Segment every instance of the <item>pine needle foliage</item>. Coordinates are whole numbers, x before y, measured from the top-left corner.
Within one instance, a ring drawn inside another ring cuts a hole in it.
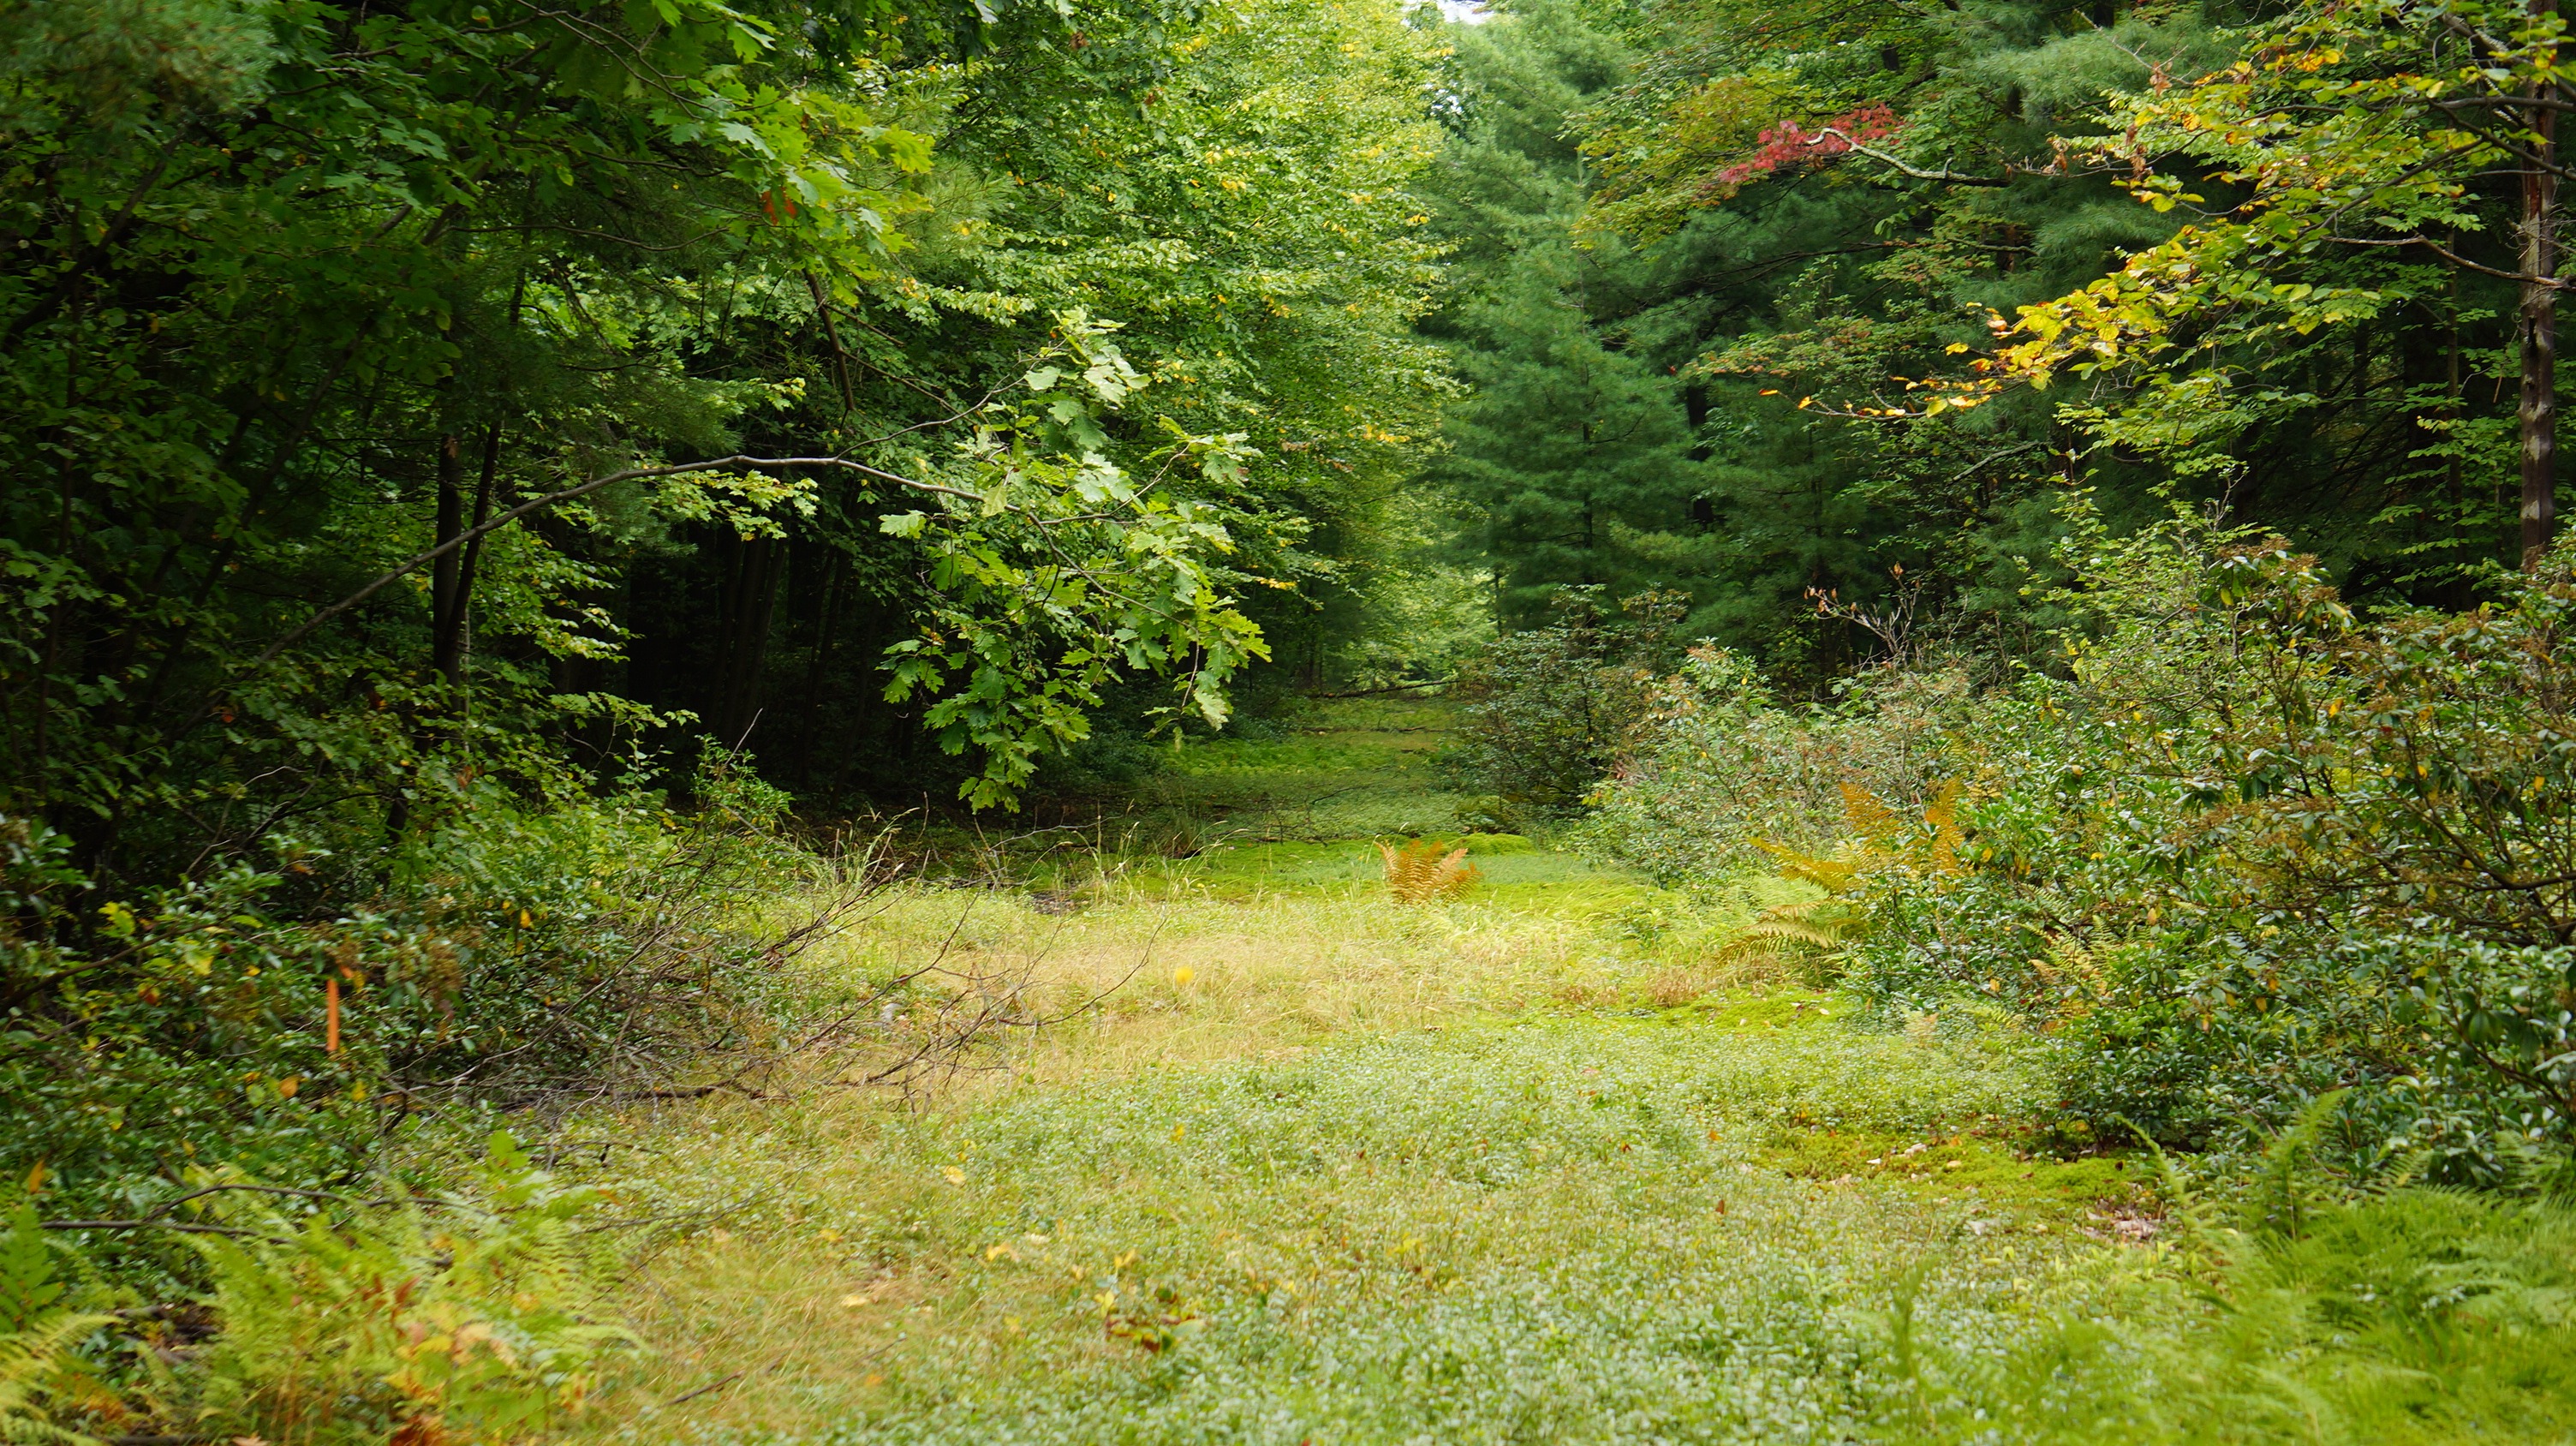
[[[1462,897],[1482,879],[1481,871],[1467,861],[1467,846],[1461,845],[1443,851],[1438,841],[1425,839],[1396,846],[1381,842],[1377,845],[1384,860],[1384,875],[1392,898],[1400,904],[1424,904],[1453,900]]]

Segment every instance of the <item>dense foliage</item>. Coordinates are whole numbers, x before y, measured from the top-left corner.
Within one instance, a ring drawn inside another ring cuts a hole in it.
[[[2231,1148],[2332,1096],[2334,1142],[2351,1168],[2495,1184],[2550,1170],[2576,1136],[2576,981],[2566,940],[2566,614],[2576,594],[2563,553],[2492,608],[2457,617],[2426,609],[2358,620],[2307,558],[2277,540],[2180,521],[2115,539],[2084,518],[2063,603],[2088,621],[2064,636],[2068,669],[1975,693],[1956,672],[1886,673],[1836,710],[1786,711],[1728,654],[1706,653],[1673,679],[1629,770],[1606,786],[1586,832],[1598,848],[1676,879],[1719,879],[1766,851],[1840,894],[1853,924],[1836,972],[1892,1018],[2007,1012],[2055,1041],[2066,1130],[2108,1136],[2137,1126],[2177,1146]]]
[[[2537,402],[2513,394],[2535,363],[2517,337],[2541,317],[2517,234],[2527,201],[2513,173],[2537,143],[2509,97],[2559,80],[2537,38],[2561,22],[2511,5],[2084,4],[2047,0],[1857,7],[1688,0],[1631,8],[1552,1],[1514,6],[1451,61],[1451,145],[1431,180],[1457,259],[1437,326],[1479,391],[1452,415],[1442,469],[1483,509],[1460,541],[1496,571],[1507,618],[1534,622],[1552,585],[1683,589],[1696,604],[1684,635],[1713,636],[1809,697],[1880,650],[1865,628],[1806,599],[1882,608],[1907,591],[1985,649],[2028,654],[2055,620],[2022,594],[2026,563],[2046,562],[2064,486],[2089,480],[2116,526],[2153,522],[2171,486],[2295,538],[2357,602],[2466,603],[2488,561],[2521,559],[2514,452]]]
[[[539,792],[702,731],[776,759],[772,772],[827,789],[921,779],[921,760],[879,772],[819,738],[863,739],[879,760],[961,753],[970,801],[1006,804],[1122,682],[1170,675],[1181,689],[1161,713],[1223,720],[1228,678],[1268,650],[1254,612],[1298,632],[1298,613],[1245,596],[1321,582],[1360,546],[1438,383],[1409,326],[1432,256],[1402,185],[1431,135],[1412,98],[1424,45],[1376,8],[1165,13],[1145,6],[931,25],[875,7],[600,11],[422,5],[385,10],[151,3],[12,10],[7,427],[30,459],[8,496],[7,809],[42,813],[93,871],[152,879],[204,853],[236,855],[282,827],[349,837],[434,823],[448,774],[502,770]]]
[[[1556,835],[1685,895],[1769,905],[1693,967],[1767,959],[1859,996],[1871,1027],[2019,1040],[2062,1153],[2135,1134],[2251,1191],[2252,1229],[2296,1244],[2307,1205],[2259,1185],[2291,1152],[2353,1186],[2563,1187],[2576,1126],[2576,553],[2556,546],[2559,113],[2576,105],[2566,22],[2552,0],[1505,0],[1469,18],[1383,0],[0,1],[0,659],[0,1434],[17,1440],[58,1410],[156,1439],[513,1439],[574,1408],[625,1338],[594,1309],[573,1217],[595,1206],[502,1137],[447,1181],[400,1150],[493,1111],[745,1092],[784,1054],[866,1034],[901,1083],[948,1019],[1021,1021],[1017,991],[953,988],[903,1033],[916,977],[877,968],[819,985],[790,969],[872,886],[826,839],[870,810],[982,813],[1106,790],[1172,747],[1313,692],[1455,687],[1462,826]],[[2428,1238],[2522,1239],[2504,1208],[2406,1194],[2343,1223],[2426,1217]],[[1474,886],[1448,839],[1380,848],[1416,903]],[[2296,1296],[2317,1271],[2289,1254],[2229,1277]],[[1661,903],[1629,932],[1679,939]]]

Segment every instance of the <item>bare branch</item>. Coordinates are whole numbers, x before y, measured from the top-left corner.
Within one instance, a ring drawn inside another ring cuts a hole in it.
[[[1850,151],[1879,161],[1915,178],[1975,187],[2001,188],[2009,185],[2010,165],[2004,178],[1984,177],[1955,172],[1945,167],[1938,171],[1924,170],[1891,154],[1867,146],[1838,128],[1826,127],[1819,130],[1809,143],[1831,136],[1841,140]]]

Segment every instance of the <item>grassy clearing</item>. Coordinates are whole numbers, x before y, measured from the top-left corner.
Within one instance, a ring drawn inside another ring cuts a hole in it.
[[[723,1228],[698,1231],[653,1262],[642,1324],[661,1349],[648,1392],[666,1399],[755,1363],[737,1386],[631,1420],[639,1435],[702,1427],[852,1440],[1611,1439],[1656,1433],[1778,1439],[1833,1432],[1882,1413],[1891,1384],[1863,1364],[1899,1291],[1924,1300],[1950,1349],[1991,1347],[2017,1331],[2034,1285],[2092,1246],[2066,1226],[1958,1190],[1940,1199],[1814,1185],[1765,1163],[1766,1139],[1797,1118],[1916,1133],[2020,1113],[2025,1083],[2007,1060],[1816,1025],[1731,1027],[1700,1011],[1602,1017],[1529,1010],[1514,1018],[1422,997],[1323,1032],[1313,992],[1263,990],[1256,976],[1118,1016],[1084,1037],[1042,1039],[1022,1070],[968,1106],[897,1116],[868,1101],[713,1104],[654,1136],[656,1201],[719,1202]],[[1329,996],[1348,1011],[1367,991]]]
[[[1371,886],[1367,840],[1266,837],[1300,764],[1250,744],[1201,747],[1198,805],[1256,835],[1185,860],[1042,875],[1034,892],[912,888],[816,967],[877,976],[939,953],[1040,1015],[1099,1000],[1072,1022],[1015,1035],[977,1071],[912,1107],[816,1078],[781,1099],[714,1098],[593,1121],[630,1216],[662,1222],[627,1296],[650,1356],[585,1429],[596,1440],[766,1442],[2336,1441],[2569,1440],[2576,1399],[2565,1370],[2576,1269],[2565,1218],[2412,1193],[2340,1213],[2296,1248],[2256,1249],[2212,1216],[2187,1230],[2167,1218],[2143,1160],[2045,1153],[2032,1040],[1964,1018],[1913,1031],[1867,1032],[1835,996],[1708,971],[1703,942],[1760,901],[1683,902],[1515,838],[1470,842],[1487,884],[1461,904],[1399,909]],[[2485,1270],[2522,1280],[2483,1325],[2437,1308],[2439,1286]],[[1310,745],[1339,760],[1421,751],[1414,734],[1379,728]]]
[[[1315,703],[1277,739],[1224,738],[1192,741],[1173,754],[1170,769],[1145,785],[1140,802],[1192,813],[1258,841],[1332,841],[1373,835],[1432,835],[1457,828],[1457,808],[1465,799],[1445,786],[1432,757],[1446,742],[1455,706],[1438,699],[1374,698]]]

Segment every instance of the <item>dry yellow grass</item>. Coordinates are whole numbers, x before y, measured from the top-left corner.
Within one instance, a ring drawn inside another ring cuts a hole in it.
[[[1711,991],[1710,978],[1705,971],[1689,969],[1667,969],[1646,980],[1644,992],[1647,1001],[1660,1008],[1675,1008],[1700,998]]]
[[[949,987],[1014,992],[1026,1017],[1071,1016],[1042,1029],[1007,1028],[976,1068],[907,1103],[808,1071],[772,1080],[777,1099],[722,1095],[586,1122],[581,1128],[638,1146],[650,1191],[681,1210],[720,1201],[703,1226],[637,1263],[625,1304],[649,1351],[631,1390],[587,1429],[651,1433],[656,1404],[682,1399],[689,1429],[811,1430],[867,1403],[882,1384],[880,1366],[905,1332],[987,1337],[1000,1350],[1061,1293],[1041,1286],[1030,1302],[952,1292],[936,1253],[894,1270],[853,1264],[840,1232],[815,1213],[814,1201],[838,1201],[839,1218],[900,1219],[941,1208],[935,1185],[885,1170],[887,1153],[929,1113],[959,1111],[1016,1089],[1073,1087],[1231,1059],[1292,1056],[1328,1036],[1425,1030],[1479,1012],[1509,1013],[1566,999],[1616,1003],[1629,983],[1580,921],[1469,908],[1391,908],[1384,899],[1282,895],[1231,900],[1147,896],[1110,885],[1044,913],[1023,895],[906,887],[869,920],[807,960],[806,968],[878,977],[937,957]]]
[[[863,930],[820,954],[813,968],[882,971],[946,951],[956,968],[992,981],[986,987],[1020,989],[1030,1011],[1042,1017],[1080,1016],[1028,1035],[1011,1053],[1015,1073],[1060,1083],[1101,1071],[1125,1076],[1144,1063],[1167,1065],[1259,1053],[1350,1030],[1411,1030],[1467,1011],[1519,1009],[1572,982],[1615,998],[1623,966],[1601,957],[1583,924],[1565,919],[1462,908],[1390,909],[1383,900],[1282,894],[1243,900],[1108,896],[1056,914],[1039,913],[1022,897],[970,891],[909,890]]]

